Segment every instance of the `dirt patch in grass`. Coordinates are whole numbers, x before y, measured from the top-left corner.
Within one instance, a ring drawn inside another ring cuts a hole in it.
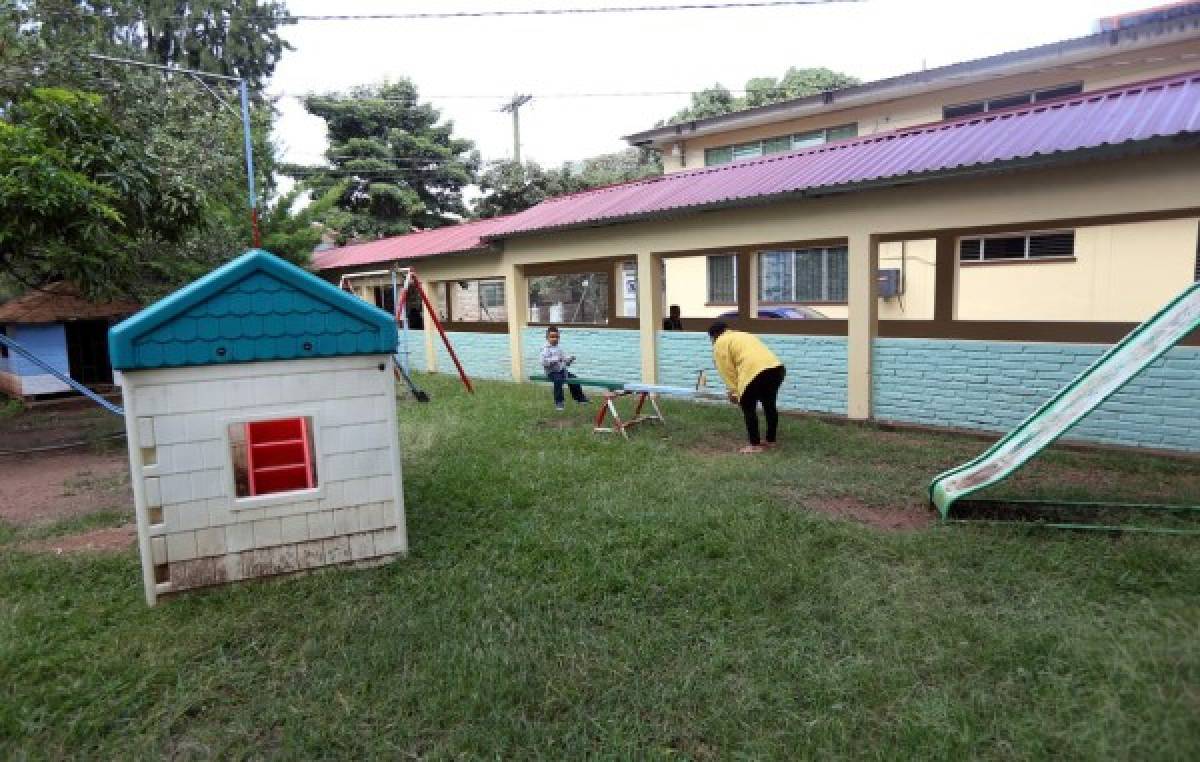
[[[879,507],[867,505],[853,498],[810,498],[801,503],[804,507],[834,518],[855,521],[877,529],[888,531],[910,531],[926,528],[933,522],[934,513],[921,507]]]
[[[133,502],[128,473],[128,460],[124,454],[94,454],[82,449],[30,456],[5,457],[0,462],[3,475],[0,479],[0,519],[18,525],[39,524],[108,509],[128,509],[131,516]]]
[[[777,489],[778,496],[796,508],[816,512],[836,519],[853,521],[884,531],[911,531],[926,528],[932,524],[935,517],[933,512],[921,505],[880,507],[869,505],[853,497],[815,497],[797,494],[792,488]]]
[[[22,550],[59,554],[67,554],[87,552],[122,552],[129,548],[136,540],[136,526],[132,524],[123,526],[98,529],[78,534],[51,538],[27,543],[21,545]]]

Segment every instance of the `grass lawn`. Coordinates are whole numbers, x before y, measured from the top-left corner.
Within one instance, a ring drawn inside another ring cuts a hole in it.
[[[547,387],[484,383],[472,399],[447,378],[423,378],[433,403],[400,402],[411,556],[387,567],[233,586],[145,608],[136,554],[57,556],[17,551],[19,532],[0,532],[0,758],[551,758],[576,758],[1197,759],[1200,751],[1200,538],[1145,535],[1108,536],[1005,527],[933,526],[895,533],[829,517],[813,506],[919,518],[929,477],[983,449],[981,441],[785,419],[780,451],[752,457],[734,455],[741,419],[735,408],[667,403],[669,438],[648,427],[628,442],[591,435],[587,412],[573,406],[556,416]],[[1055,451],[1003,488],[1011,493],[1183,502],[1200,496],[1200,461]]]

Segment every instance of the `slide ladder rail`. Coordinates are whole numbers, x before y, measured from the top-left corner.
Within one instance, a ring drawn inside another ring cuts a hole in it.
[[[125,416],[122,408],[115,405],[65,374],[46,363],[16,341],[0,333],[0,343],[18,353],[54,376],[61,381],[92,400],[108,411],[118,416]]]
[[[1110,349],[1077,377],[986,451],[971,461],[938,475],[930,484],[930,499],[945,519],[955,501],[1002,480],[1062,435],[1200,325],[1200,281],[1193,284]]]

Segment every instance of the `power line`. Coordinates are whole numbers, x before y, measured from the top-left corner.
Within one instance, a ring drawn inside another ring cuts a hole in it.
[[[227,14],[223,19],[265,20],[286,23],[346,21],[410,20],[440,20],[485,18],[544,17],[578,15],[609,15],[627,13],[664,12],[772,8],[854,3],[861,3],[867,0],[754,0],[742,2],[715,2],[666,5],[609,6],[594,8],[559,8],[537,9],[392,13],[360,14],[301,14],[278,16],[267,14]],[[48,11],[41,15],[87,16],[124,22],[146,20],[142,14],[82,14],[69,11]],[[156,16],[157,20],[165,20],[189,22],[206,20],[205,15]]]

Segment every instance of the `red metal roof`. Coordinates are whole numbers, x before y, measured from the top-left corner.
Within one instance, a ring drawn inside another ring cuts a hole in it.
[[[415,258],[443,254],[486,250],[490,245],[480,237],[499,227],[508,217],[498,217],[396,236],[371,242],[346,246],[315,253],[313,257],[313,269],[321,270]]]
[[[534,207],[505,219],[483,236],[487,240],[528,233],[607,223],[625,222],[708,208],[743,206],[774,198],[822,195],[865,187],[877,187],[953,174],[958,176],[1005,168],[1065,161],[1101,149],[1147,149],[1147,141],[1200,132],[1200,71],[1185,74],[1024,106],[847,140],[811,149],[657,177],[547,200]]]

